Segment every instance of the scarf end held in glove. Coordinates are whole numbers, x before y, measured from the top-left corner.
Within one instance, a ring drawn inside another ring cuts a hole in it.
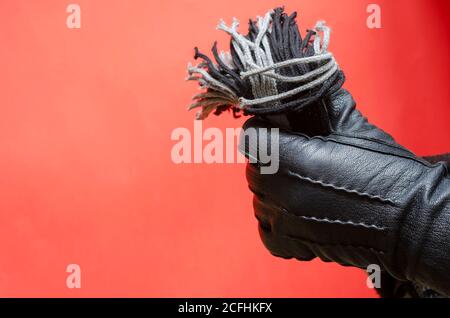
[[[229,52],[218,51],[216,42],[211,50],[215,61],[195,48],[195,59],[202,59],[200,63],[194,66],[189,63],[187,79],[197,81],[203,91],[193,97],[193,103],[188,109],[201,108],[197,113],[197,119],[204,119],[212,113],[218,115],[225,111],[232,111],[235,117],[240,114],[262,116],[275,123],[288,122],[289,128],[312,134],[326,134],[329,128],[327,111],[324,102],[328,96],[340,89],[346,79],[329,48],[330,30],[324,21],[318,21],[313,29],[308,31],[304,37],[300,34],[296,21],[297,13],[285,14],[283,7],[268,11],[263,17],[257,17],[256,21],[250,20],[247,35],[240,34],[238,30],[239,22],[235,18],[230,26],[223,21],[216,27],[231,36]]]

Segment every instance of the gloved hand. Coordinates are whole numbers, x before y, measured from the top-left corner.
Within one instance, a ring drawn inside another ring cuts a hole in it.
[[[261,164],[247,164],[247,177],[249,186],[254,195],[254,208],[262,241],[274,256],[308,261],[318,257],[324,261],[331,261],[344,265],[365,268],[370,264],[378,264],[382,270],[399,280],[410,281],[433,289],[445,295],[450,295],[450,180],[447,166],[444,162],[432,164],[395,143],[391,136],[369,123],[355,108],[355,104],[350,94],[342,89],[325,100],[332,132],[326,136],[311,136],[279,129],[279,171],[274,174],[260,174]],[[244,131],[250,128],[272,128],[270,121],[253,117],[244,124]],[[246,154],[255,154],[257,145],[241,139],[240,150]]]

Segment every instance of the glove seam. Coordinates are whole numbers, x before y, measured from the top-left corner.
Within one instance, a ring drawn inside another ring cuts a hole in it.
[[[288,169],[288,175],[298,178],[301,180],[309,182],[316,185],[319,185],[326,188],[331,188],[334,190],[356,195],[374,200],[380,201],[386,203],[392,204],[397,207],[398,203],[390,199],[382,197],[382,196],[369,193],[365,192],[361,192],[355,189],[349,189],[345,187],[327,183],[321,180],[316,180],[309,177],[306,177],[299,174]]]
[[[385,227],[373,224],[369,224],[362,222],[356,222],[349,220],[333,219],[325,218],[327,217],[321,218],[311,216],[299,215],[293,214],[282,208],[284,212],[294,216],[297,217],[307,220],[326,223],[329,224],[335,224],[348,225],[358,227],[362,227],[370,229],[374,229],[380,231],[382,231],[386,229]]]
[[[332,135],[340,136],[344,137],[357,139],[361,140],[374,142],[379,144],[385,146],[391,147],[398,150],[404,151],[409,154],[413,156],[415,156],[416,155],[409,150],[393,143],[388,142],[375,138],[368,137],[356,135],[354,134],[345,134],[340,132],[334,131],[333,130]],[[427,164],[429,164],[428,161]]]
[[[277,235],[284,238],[295,241],[299,241],[303,243],[321,246],[324,247],[340,247],[344,248],[361,249],[367,250],[383,255],[387,252],[386,251],[373,248],[374,247],[365,246],[361,245],[343,244],[322,243],[299,237],[291,236],[292,235],[279,234],[275,234]]]
[[[310,137],[305,136],[310,139],[308,140],[316,139],[320,140],[324,142],[333,142],[339,144],[357,148],[378,153],[383,154],[414,161],[426,167],[431,168],[437,167],[443,165],[439,163],[434,165],[419,159],[416,157],[397,154],[391,152],[374,149],[367,146],[357,145],[331,138],[318,136]],[[384,146],[390,147],[391,145],[378,142],[377,140],[372,140],[362,139],[364,140],[373,142],[378,144]],[[349,138],[355,138],[357,137],[342,136]]]
[[[333,224],[348,225],[356,227],[363,227],[369,229],[380,231],[385,231],[386,227],[375,224],[370,224],[363,222],[357,222],[349,220],[337,219],[336,218],[332,219],[325,217],[319,217],[303,215],[299,215],[291,212],[280,204],[276,203],[271,200],[267,200],[263,194],[255,192],[251,189],[251,190],[257,197],[260,202],[264,202],[265,204],[269,204],[273,207],[279,210],[279,212],[284,213],[291,217],[305,219],[303,220],[322,223]]]

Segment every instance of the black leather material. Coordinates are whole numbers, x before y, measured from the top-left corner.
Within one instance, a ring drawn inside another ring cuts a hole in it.
[[[448,154],[442,154],[430,156],[422,157],[426,160],[431,163],[436,163],[441,162],[447,165],[447,167],[450,167],[450,153],[446,153]]]
[[[302,133],[280,130],[279,134],[280,152],[279,169],[276,174],[260,174],[260,164],[247,164],[247,176],[249,187],[254,194],[254,208],[262,241],[272,254],[284,258],[296,258],[300,260],[311,260],[316,257],[343,265],[365,268],[370,264],[377,264],[388,274],[400,281],[408,281],[429,287],[445,295],[450,295],[450,181],[447,165],[442,162],[432,164],[397,144],[391,136],[369,123],[355,108],[355,104],[350,94],[344,90],[340,90],[325,101],[328,109],[332,133],[326,136],[308,136]],[[272,128],[270,122],[254,117],[245,122],[244,128]],[[254,153],[256,144],[248,144],[241,140],[240,148],[245,154]]]

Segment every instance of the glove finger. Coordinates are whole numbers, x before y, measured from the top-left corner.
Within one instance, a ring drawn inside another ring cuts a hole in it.
[[[254,204],[255,214],[259,224],[259,233],[264,245],[273,255],[287,259],[291,258],[295,258],[299,260],[308,261],[313,259],[316,257],[308,247],[299,240],[283,234],[283,231],[274,231],[276,224],[276,220],[278,212],[272,209],[268,209],[256,195],[253,200]]]
[[[306,245],[302,244],[300,241],[291,239],[277,235],[275,233],[268,231],[263,227],[259,226],[259,231],[261,239],[266,248],[272,255],[283,258],[288,259],[295,258],[301,261],[310,261],[316,257],[309,249]]]
[[[355,223],[349,223],[345,224],[344,222],[325,218],[311,217],[296,215],[286,210],[279,205],[255,195],[253,203],[256,218],[258,219],[261,229],[266,236],[275,237],[288,246],[270,246],[277,249],[278,254],[286,255],[279,251],[287,251],[283,248],[290,248],[291,254],[295,251],[294,257],[301,259],[310,259],[311,256],[319,257],[324,262],[334,261],[344,265],[351,265],[364,264],[369,259],[378,260],[373,254],[382,253],[365,241],[365,237],[369,237],[372,244],[380,240],[385,235],[377,229],[360,226]],[[354,242],[350,238],[357,237],[358,241]],[[300,249],[296,249],[295,246],[300,246]],[[364,258],[359,256],[364,254]]]
[[[394,138],[382,130],[368,122],[368,121],[356,108],[356,104],[350,93],[344,89],[341,89],[329,97],[326,102],[331,128],[334,133],[350,135],[354,135],[367,138],[381,140],[388,143],[395,144]]]

